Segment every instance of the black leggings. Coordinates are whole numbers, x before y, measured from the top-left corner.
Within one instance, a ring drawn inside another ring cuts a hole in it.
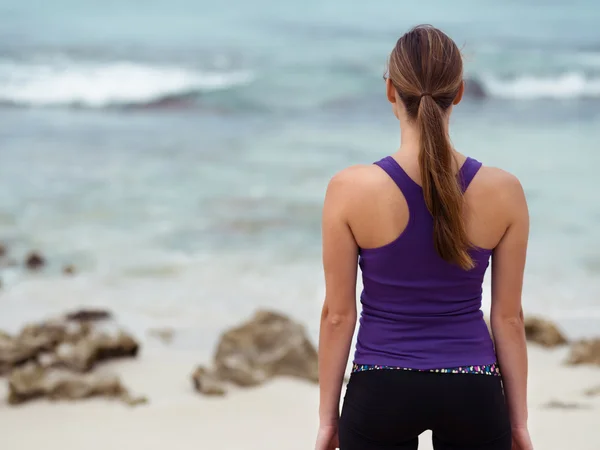
[[[340,450],[416,450],[418,446],[418,436],[427,429],[432,430],[434,450],[511,450],[511,429],[500,377],[480,374],[445,374],[398,370],[383,369],[353,373],[348,384],[339,425]]]

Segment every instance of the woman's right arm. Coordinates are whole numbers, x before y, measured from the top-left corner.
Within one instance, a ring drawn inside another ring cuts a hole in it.
[[[498,361],[501,371],[510,416],[511,426],[515,432],[526,430],[528,417],[527,400],[527,382],[528,368],[527,353],[521,297],[529,231],[529,215],[525,195],[519,181],[510,174],[502,194],[502,203],[508,213],[508,225],[504,235],[492,254],[492,288],[491,325],[495,343]]]

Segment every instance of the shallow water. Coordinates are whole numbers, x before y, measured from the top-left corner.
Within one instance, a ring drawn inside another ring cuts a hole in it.
[[[467,97],[454,113],[453,143],[464,153],[517,174],[525,187],[530,204],[532,229],[525,290],[525,309],[558,319],[572,336],[596,333],[600,328],[600,204],[597,200],[600,126],[600,12],[591,1],[522,3],[477,1],[427,2],[409,7],[390,1],[351,6],[339,1],[308,2],[297,12],[295,5],[265,0],[224,5],[189,1],[147,2],[143,11],[132,0],[99,4],[62,0],[37,7],[12,0],[0,0],[0,185],[0,240],[7,242],[16,258],[32,247],[44,251],[51,263],[43,275],[31,276],[14,269],[2,271],[5,288],[0,295],[0,326],[12,328],[22,321],[83,303],[112,306],[142,333],[147,327],[172,326],[180,329],[180,345],[206,347],[222,328],[261,306],[279,307],[306,322],[314,335],[324,286],[320,269],[320,210],[328,177],[349,164],[371,162],[397,149],[398,128],[384,100],[382,79],[386,58],[399,34],[416,23],[431,22],[449,32],[464,49],[468,82],[481,84],[487,98]],[[63,263],[75,263],[81,275],[73,279],[59,275]]]

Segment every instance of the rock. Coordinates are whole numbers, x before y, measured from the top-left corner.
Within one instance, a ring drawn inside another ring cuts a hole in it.
[[[527,340],[531,341],[546,347],[553,347],[565,344],[568,342],[567,340],[554,323],[546,320],[535,317],[531,317],[529,318],[525,318],[525,329]]]
[[[52,369],[46,370],[34,363],[30,363],[22,367],[13,370],[9,379],[8,404],[15,405],[43,397],[53,400],[76,400],[100,396],[119,399],[129,405],[144,403],[146,399],[133,397],[123,385],[117,376],[106,374],[77,374],[62,370]]]
[[[6,256],[8,252],[6,245],[0,243],[0,258],[2,258]]]
[[[3,332],[0,332],[0,376],[1,376],[7,373],[14,367],[25,363],[35,358],[37,352],[35,348],[30,347],[19,344],[16,339]]]
[[[70,321],[91,321],[108,320],[113,318],[113,317],[110,311],[103,310],[97,309],[82,309],[66,314],[66,319]]]
[[[67,265],[63,267],[63,274],[67,275],[71,275],[75,274],[75,267],[72,265]]]
[[[36,361],[45,368],[61,366],[77,371],[84,372],[91,370],[97,363],[109,359],[136,356],[139,350],[139,344],[132,336],[119,329],[115,323],[101,320],[101,318],[112,317],[110,313],[90,310],[83,310],[71,314],[59,319],[25,326],[18,335],[14,337],[4,334],[0,336],[0,374],[6,373],[12,369],[30,361]]]
[[[52,321],[44,322],[37,324],[29,324],[24,327],[16,338],[16,342],[19,347],[26,347],[34,350],[36,354],[45,351],[53,351],[60,342],[67,341],[74,341],[79,339],[87,332],[80,327],[69,327],[65,322],[53,320]]]
[[[479,99],[483,99],[487,98],[487,94],[484,87],[482,83],[476,79],[465,79],[465,95],[471,98]]]
[[[318,383],[318,358],[316,349],[309,340],[303,326],[294,322],[286,316],[274,312],[261,310],[257,312],[251,320],[223,334],[217,347],[215,358],[216,373],[219,379],[231,382],[241,386],[251,386],[258,385],[275,376],[283,375],[296,377]]]
[[[46,263],[45,259],[40,253],[36,252],[32,252],[27,255],[25,260],[25,264],[28,269],[33,270],[38,270],[42,268]]]
[[[589,364],[600,365],[600,338],[596,338],[594,339],[586,339],[575,342],[572,346],[567,361],[568,365]]]
[[[86,334],[86,330],[82,327],[78,326],[68,326],[65,323],[53,321],[43,323],[26,325],[17,336],[13,337],[3,333],[0,337],[0,375],[10,371],[10,369],[36,359],[38,355],[45,353],[53,353],[60,342],[73,342],[79,340]]]
[[[594,387],[586,390],[584,393],[587,396],[591,397],[596,396],[600,396],[600,385],[598,385]]]
[[[73,343],[69,342],[63,342],[57,347],[55,352],[58,360],[67,367],[72,370],[83,372],[89,371],[94,367],[96,363],[110,359],[129,357],[135,357],[139,349],[139,344],[129,335],[121,331],[114,335],[103,332],[97,332],[93,331],[83,338]]]
[[[199,366],[192,375],[192,379],[195,389],[202,394],[212,396],[223,396],[226,392],[223,386],[212,372],[202,366]]]
[[[36,359],[39,366],[43,369],[48,369],[62,366],[61,365],[61,362],[56,353],[52,352],[43,352],[38,354]]]

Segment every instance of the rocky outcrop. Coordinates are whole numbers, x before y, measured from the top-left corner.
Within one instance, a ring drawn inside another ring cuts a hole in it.
[[[208,369],[202,366],[199,366],[192,375],[192,379],[195,389],[202,394],[212,396],[223,396],[226,392],[224,386],[217,378],[215,374]]]
[[[82,372],[86,372],[90,370],[99,362],[111,359],[136,356],[139,348],[138,343],[129,335],[121,331],[110,333],[95,330],[90,332],[83,338],[75,342],[63,342],[57,347],[55,352],[57,364],[65,366],[72,370]]]
[[[229,381],[241,386],[251,386],[260,384],[272,377],[280,375],[292,376],[314,382],[318,382],[317,351],[310,342],[303,326],[294,322],[286,316],[270,311],[258,311],[252,319],[239,327],[233,328],[222,335],[215,354],[215,369],[220,379]]]
[[[34,350],[21,346],[16,345],[15,340],[12,336],[0,331],[0,376],[6,374],[14,367],[24,363],[33,358],[36,354]]]
[[[75,400],[99,396],[119,399],[127,404],[132,406],[144,403],[148,400],[143,397],[133,397],[122,384],[119,378],[115,375],[90,373],[91,374],[80,374],[58,369],[45,369],[34,363],[29,363],[12,371],[9,380],[8,403],[14,405],[40,398],[45,397],[51,400]]]
[[[578,341],[572,344],[569,355],[567,359],[567,364],[571,365],[588,364],[596,365],[600,366],[600,338],[593,339],[586,339]]]
[[[214,359],[214,369],[208,370],[201,367],[195,373],[200,380],[199,384],[210,384],[214,381],[226,382],[245,387],[259,385],[276,376],[290,376],[318,383],[318,356],[315,348],[310,341],[303,326],[293,321],[286,316],[272,311],[260,310],[247,322],[224,333],[218,343]]]
[[[79,310],[58,318],[25,326],[18,335],[12,336],[0,332],[0,374],[8,374],[8,403],[17,404],[37,398],[44,397],[54,400],[74,400],[99,396],[117,398],[131,405],[142,403],[145,399],[132,397],[117,376],[90,372],[99,362],[114,358],[137,356],[139,345],[135,339],[117,326],[110,312],[101,310]]]
[[[45,258],[41,254],[37,252],[33,251],[28,254],[25,259],[25,265],[28,269],[33,270],[38,270],[45,266],[46,262]]]
[[[99,362],[109,359],[136,356],[139,350],[139,344],[133,337],[122,330],[113,321],[105,320],[112,316],[107,312],[86,310],[68,314],[61,318],[25,326],[17,336],[10,336],[4,333],[0,335],[0,374],[8,373],[11,369],[32,361],[46,368],[61,366],[80,372],[85,372],[90,370]]]
[[[566,344],[568,341],[555,324],[547,320],[536,317],[525,317],[525,327],[526,337],[528,341],[531,341],[546,347],[553,347]]]

